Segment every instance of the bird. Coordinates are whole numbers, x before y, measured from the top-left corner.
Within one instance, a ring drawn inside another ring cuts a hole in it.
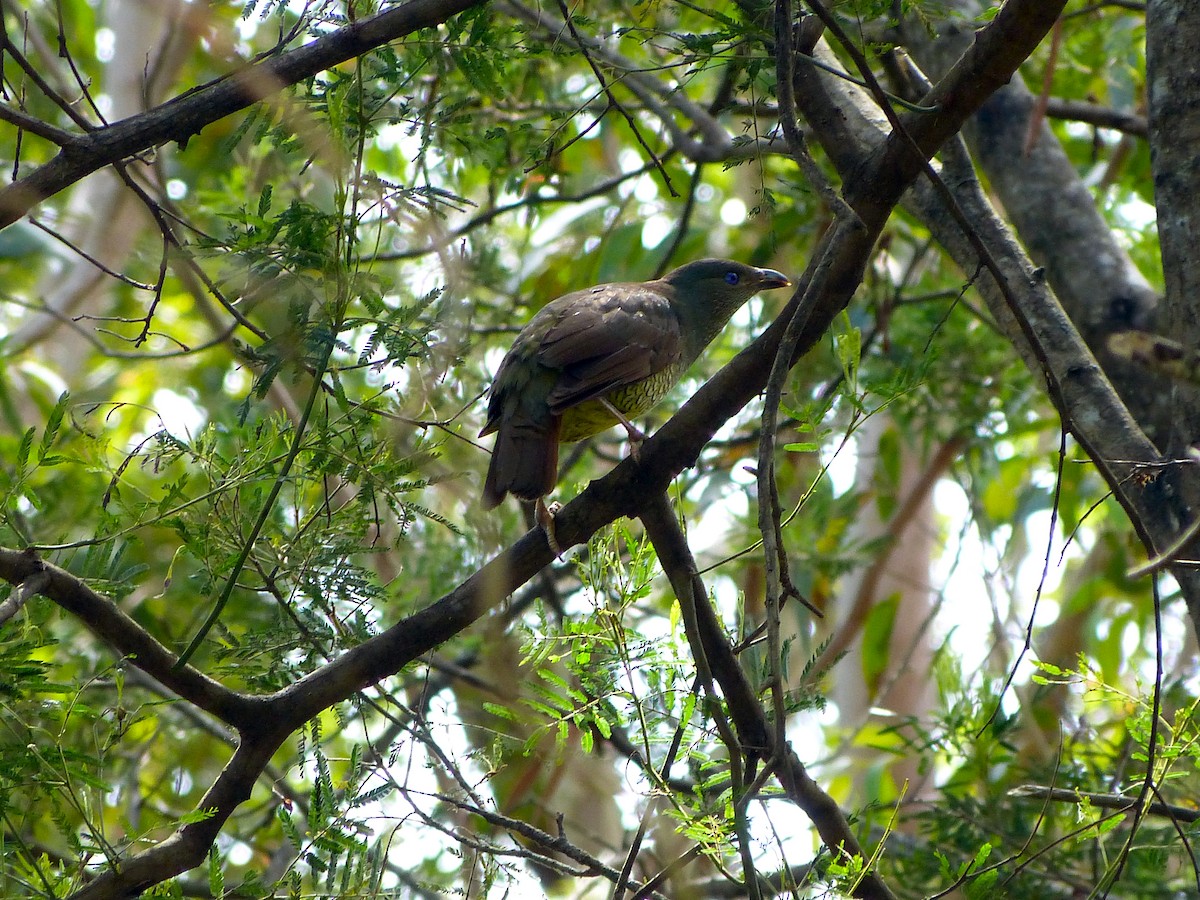
[[[543,501],[557,483],[558,444],[580,441],[620,423],[627,430],[633,455],[644,436],[632,422],[662,399],[743,304],[761,291],[789,286],[791,281],[780,272],[725,259],[708,258],[690,262],[653,281],[608,283],[569,293],[544,305],[520,331],[497,370],[488,393],[487,420],[478,436],[497,435],[483,487],[482,506],[490,511],[509,494],[536,505],[536,516],[556,554],[551,512]]]

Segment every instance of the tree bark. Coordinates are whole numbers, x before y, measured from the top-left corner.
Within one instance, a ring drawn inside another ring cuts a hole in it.
[[[1165,290],[1158,331],[1191,348],[1200,340],[1200,257],[1194,249],[1200,245],[1200,197],[1196,196],[1200,179],[1200,109],[1196,109],[1195,98],[1200,92],[1200,69],[1196,61],[1196,49],[1200,44],[1200,6],[1190,0],[1149,0],[1146,15],[1146,48],[1151,160]],[[1170,429],[1160,446],[1167,454],[1180,456],[1200,438],[1200,406],[1194,386],[1173,382],[1164,394],[1171,408]]]

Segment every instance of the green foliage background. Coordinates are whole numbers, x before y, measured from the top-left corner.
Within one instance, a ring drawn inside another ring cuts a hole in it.
[[[144,180],[185,245],[171,250],[146,216],[130,252],[92,300],[40,342],[8,351],[0,377],[0,545],[37,550],[115,602],[161,642],[183,653],[217,605],[221,613],[191,662],[228,686],[258,694],[282,689],[450,590],[528,526],[515,502],[484,515],[476,500],[487,457],[476,438],[489,376],[517,328],[550,298],[595,282],[645,279],[691,258],[717,254],[799,273],[830,214],[788,158],[761,150],[775,97],[774,69],[752,27],[731,6],[595,3],[572,10],[573,23],[701,103],[724,97],[720,115],[747,152],[703,166],[668,151],[669,135],[616,79],[606,92],[580,53],[487,5],[317,77],[158,154]],[[887,412],[896,430],[882,448],[876,486],[894,476],[904,447],[932,448],[956,435],[964,447],[944,477],[961,492],[966,518],[938,522],[943,547],[977,534],[985,570],[942,596],[935,627],[937,706],[930,717],[856,731],[823,706],[821,672],[793,672],[798,747],[870,845],[894,832],[874,864],[901,896],[929,896],[960,881],[966,896],[1071,897],[1112,881],[1127,840],[1133,845],[1116,897],[1179,897],[1195,886],[1192,822],[1083,807],[1013,796],[1026,783],[1135,794],[1145,773],[1157,663],[1149,588],[1123,575],[1135,559],[1128,525],[1077,448],[1058,459],[1059,422],[1033,378],[917,221],[897,213],[856,300],[830,339],[795,370],[785,402],[789,449],[778,471],[794,580],[819,605],[880,549],[847,528],[861,502],[842,473],[865,419]],[[720,870],[742,871],[744,836],[760,871],[796,879],[793,896],[832,896],[852,888],[856,864],[814,845],[802,818],[756,803],[748,826],[731,798],[727,761],[702,705],[674,601],[637,526],[621,523],[526,587],[484,623],[373,689],[328,710],[280,751],[212,850],[209,867],[153,888],[153,896],[513,896],[572,889],[525,864],[509,831],[479,815],[536,754],[608,754],[621,773],[624,825],[633,832],[653,797],[666,798],[661,814]],[[100,867],[156,843],[193,818],[236,738],[224,725],[165,691],[48,600],[35,596],[0,632],[0,896],[66,897]],[[760,574],[752,491],[742,467],[755,455],[759,410],[752,404],[679,479],[671,495],[700,544],[726,622],[741,629],[739,598]],[[1144,95],[1143,36],[1136,13],[1075,3],[1054,76],[1056,93],[1128,107]],[[199,40],[181,58],[171,94],[219,76],[294,29],[293,44],[345,23],[342,4],[205,4]],[[10,337],[40,312],[45,287],[81,258],[61,235],[88,219],[65,193],[0,235],[1,329]],[[1156,798],[1188,806],[1196,792],[1194,639],[1169,605]],[[1017,667],[1030,598],[1015,576],[1044,556],[1050,507],[1069,558],[1041,601],[1080,619],[1078,659]],[[101,6],[68,0],[2,10],[8,32],[53,41],[61,19],[71,60],[94,95],[107,90]],[[1129,226],[1130,204],[1153,202],[1148,150],[1138,141],[1096,195],[1149,277],[1159,270],[1152,231]],[[910,804],[883,762],[863,795],[838,751],[856,743],[917,762],[937,783],[936,799]],[[762,297],[741,314],[653,419],[655,425],[768,323],[783,299]],[[472,680],[473,667],[500,632],[515,635],[528,692],[516,699]],[[567,458],[559,494],[569,498],[623,455],[615,432]],[[1081,172],[1105,164],[1118,144],[1109,134],[1060,122],[1055,131]],[[2,159],[28,170],[54,154],[48,141],[3,127]],[[951,636],[968,619],[994,616],[994,646],[965,662]],[[816,658],[827,635],[817,620],[802,616],[790,640],[793,670]],[[64,112],[33,90],[22,98],[30,114],[61,123]],[[841,3],[838,14],[872,32],[870,4]],[[552,811],[505,810],[554,835]],[[886,649],[888,604],[864,630]],[[901,502],[893,487],[875,498],[885,517]],[[678,760],[671,781],[653,771],[669,753]],[[1062,684],[1072,691],[1061,707],[1041,700]],[[1026,65],[1029,84],[1040,83],[1042,55]],[[939,17],[937,4],[914,3],[908,13]]]

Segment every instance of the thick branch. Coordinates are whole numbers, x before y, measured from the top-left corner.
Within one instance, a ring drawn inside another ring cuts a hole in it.
[[[1200,198],[1196,195],[1200,178],[1200,160],[1195,149],[1200,145],[1200,113],[1194,104],[1200,85],[1195,62],[1195,41],[1200,40],[1200,6],[1192,0],[1150,0],[1146,14],[1147,96],[1149,108],[1151,159],[1159,239],[1161,247],[1165,293],[1159,325],[1162,333],[1193,347],[1200,338],[1200,259],[1194,251],[1200,238]],[[1170,438],[1158,442],[1166,455],[1181,454],[1200,437],[1200,400],[1193,388],[1171,383],[1165,392],[1171,401]]]
[[[901,117],[903,127],[924,156],[919,156],[911,151],[909,143],[894,131],[880,148],[877,166],[881,173],[895,173],[895,178],[906,186],[915,178],[927,159],[951,136],[959,131],[965,122],[996,90],[1009,82],[1018,67],[1031,53],[1057,19],[1065,5],[1065,0],[1008,0],[987,26],[975,32],[973,39],[955,63],[920,102],[921,107],[937,107],[937,114],[910,112]],[[871,215],[888,213],[899,197],[872,197],[869,182],[853,178],[847,184],[847,199],[868,225],[872,224]]]
[[[71,900],[108,900],[137,897],[149,888],[201,864],[224,824],[235,809],[249,798],[253,785],[286,735],[282,735],[278,741],[262,740],[242,743],[199,804],[199,809],[209,813],[209,818],[183,826],[172,836],[125,861],[117,868],[108,869],[71,896]]]
[[[964,129],[973,157],[984,172],[1035,264],[1045,267],[1047,279],[1071,319],[1131,410],[1136,410],[1141,427],[1162,448],[1176,413],[1165,381],[1150,376],[1143,368],[1118,360],[1106,351],[1107,339],[1113,332],[1152,327],[1157,297],[1116,238],[1058,139],[1043,122],[1030,146],[1030,119],[1037,99],[1018,78],[991,96]],[[951,21],[934,40],[923,23],[913,17],[901,22],[901,41],[931,78],[946,70],[971,39],[970,33]],[[957,20],[969,21],[982,10],[978,0],[955,0]]]
[[[962,161],[952,179],[955,201],[1004,272],[998,281],[986,276],[977,283],[997,321],[1010,323],[1005,331],[1045,375],[1052,398],[1064,421],[1104,475],[1151,555],[1171,543],[1188,519],[1187,472],[1181,467],[1162,469],[1160,449],[1146,437],[1166,439],[1182,404],[1143,368],[1113,360],[1103,347],[1106,335],[1151,316],[1154,297],[1126,254],[1118,245],[1053,134],[1044,128],[1029,156],[1021,157],[1033,97],[1016,81],[988,101],[966,131],[977,156],[1036,261],[1046,265],[1045,279],[1064,298],[1062,307],[1046,285],[1033,277],[1032,265],[993,210],[968,165]],[[966,273],[974,272],[981,262],[959,224],[949,219],[944,203],[925,182],[911,195],[912,206]],[[1200,631],[1200,572],[1180,567],[1174,569],[1195,627]],[[937,65],[945,65],[944,50],[912,28],[914,54]],[[839,134],[839,143],[864,140],[863,134],[847,139],[852,127]],[[1118,397],[1105,373],[1111,373],[1121,392]],[[1102,372],[1095,357],[1105,362]]]
[[[122,656],[175,693],[234,727],[257,720],[260,702],[232,691],[190,666],[175,669],[176,657],[111,600],[97,593],[69,572],[45,562],[32,552],[0,548],[0,578],[16,586],[40,577],[37,591],[71,613]]]

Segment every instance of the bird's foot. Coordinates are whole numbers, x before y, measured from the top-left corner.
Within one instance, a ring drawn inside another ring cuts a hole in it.
[[[535,503],[535,519],[544,532],[549,547],[556,557],[561,557],[562,550],[557,541],[555,531],[554,517],[561,508],[561,504],[556,501],[547,505],[540,496]]]

